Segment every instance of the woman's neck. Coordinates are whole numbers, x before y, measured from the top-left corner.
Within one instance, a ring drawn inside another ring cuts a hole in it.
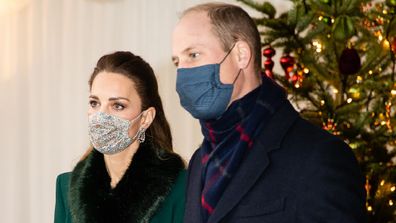
[[[122,178],[131,163],[133,157],[139,147],[139,142],[136,141],[133,143],[127,148],[121,152],[115,154],[109,155],[104,154],[104,159],[107,171],[111,179],[111,187],[115,189],[116,186]]]

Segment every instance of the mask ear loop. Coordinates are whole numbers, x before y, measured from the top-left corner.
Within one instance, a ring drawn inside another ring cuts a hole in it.
[[[242,69],[240,69],[237,75],[232,84],[233,85],[234,85],[236,81],[240,75],[240,74],[242,71]]]
[[[142,111],[138,116],[131,120],[130,121],[131,125],[133,125],[137,119],[139,119],[142,115],[144,111]]]
[[[235,46],[236,44],[235,42],[230,49],[224,57],[219,64],[223,63],[228,56],[231,52]]]

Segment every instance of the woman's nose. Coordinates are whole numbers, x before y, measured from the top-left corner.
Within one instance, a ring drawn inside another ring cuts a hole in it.
[[[109,110],[107,105],[101,105],[99,109],[98,110],[99,112],[103,112],[104,113],[109,114]]]

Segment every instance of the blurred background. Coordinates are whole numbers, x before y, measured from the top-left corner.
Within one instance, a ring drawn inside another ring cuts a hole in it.
[[[0,222],[30,222],[35,223],[52,222],[55,202],[55,181],[58,174],[71,170],[88,146],[87,130],[88,80],[97,60],[105,54],[120,50],[130,51],[141,56],[152,65],[156,73],[166,114],[173,133],[175,150],[188,161],[202,139],[197,121],[192,119],[181,107],[175,89],[176,71],[171,61],[171,33],[180,13],[187,7],[208,1],[193,0],[4,0],[0,0],[0,189]],[[290,6],[289,1],[272,0],[278,10],[285,10]],[[242,5],[230,0],[225,2]],[[254,14],[252,10],[243,6],[248,11]]]

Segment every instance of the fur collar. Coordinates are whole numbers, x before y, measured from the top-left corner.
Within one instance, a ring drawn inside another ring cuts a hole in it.
[[[184,167],[183,161],[178,155],[153,148],[151,143],[145,141],[140,147],[134,156],[133,160],[120,181],[114,189],[110,187],[110,179],[105,166],[103,154],[93,150],[86,159],[79,162],[72,173],[69,197],[73,223],[89,223],[112,222],[122,223],[125,222],[148,222],[164,200],[170,191],[180,172]]]

